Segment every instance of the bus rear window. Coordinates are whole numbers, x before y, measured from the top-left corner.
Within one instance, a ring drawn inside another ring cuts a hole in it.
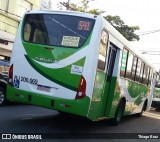
[[[40,44],[58,46],[68,47],[72,47],[77,48],[82,46],[87,39],[91,32],[93,28],[95,21],[96,20],[82,17],[64,15],[44,14],[27,14],[25,17],[24,21],[23,32],[23,40],[28,42]]]

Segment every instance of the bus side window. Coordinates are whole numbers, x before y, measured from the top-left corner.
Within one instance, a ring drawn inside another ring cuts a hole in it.
[[[100,45],[99,50],[98,65],[98,69],[103,70],[105,69],[106,56],[108,39],[108,34],[104,31],[103,30],[101,37]]]
[[[149,85],[149,81],[150,73],[150,67],[148,67],[147,77],[146,84]]]
[[[131,79],[134,80],[135,80],[136,70],[138,58],[135,56],[134,55],[133,61],[131,73]]]
[[[142,83],[146,85],[148,84],[148,69],[149,69],[146,63],[145,66],[143,76]]]
[[[142,79],[144,70],[144,65],[146,65],[142,62],[141,66],[140,75],[139,82],[142,83]]]
[[[139,82],[140,72],[141,64],[141,60],[138,58],[137,66],[136,73],[135,81]]]
[[[125,77],[125,75],[127,63],[128,54],[128,50],[126,48],[125,50],[124,48],[121,62],[120,75],[121,77]]]
[[[149,66],[148,68],[148,76],[147,81],[147,85],[149,85],[149,82],[151,70]]]
[[[149,81],[149,85],[151,85],[151,79],[152,81],[153,72],[151,68],[150,70]]]
[[[129,52],[127,65],[126,76],[126,78],[131,79],[131,71],[133,58],[133,54],[130,52]]]

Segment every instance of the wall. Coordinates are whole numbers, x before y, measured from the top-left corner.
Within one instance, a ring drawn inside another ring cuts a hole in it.
[[[41,0],[13,0],[8,0],[7,6],[6,4],[6,8],[4,11],[3,5],[0,5],[0,56],[4,56],[9,57],[11,56],[11,53],[15,37],[19,23],[21,19],[21,17],[20,17],[16,14],[16,10],[18,1],[21,2],[29,2],[29,5],[32,7],[30,8],[36,10],[40,9]],[[2,42],[4,41],[8,43],[7,45]],[[1,0],[0,1],[2,3],[5,1]],[[21,9],[21,6],[20,6],[17,8]]]

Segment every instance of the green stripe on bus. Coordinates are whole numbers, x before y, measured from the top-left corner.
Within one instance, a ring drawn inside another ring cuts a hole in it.
[[[51,109],[60,111],[74,114],[87,117],[88,110],[90,101],[90,98],[87,96],[82,99],[69,99],[59,98],[52,96],[45,95],[32,92],[27,91],[14,88],[9,85],[6,87],[8,88],[7,93],[7,99],[18,102],[26,103],[35,105]],[[16,96],[15,94],[19,94],[21,96]],[[29,96],[31,96],[31,98],[29,101]],[[53,103],[50,102],[54,101],[53,102]]]
[[[32,67],[43,76],[51,81],[52,81],[64,87],[74,91],[77,91],[77,88],[79,84],[80,79],[80,75],[71,74],[70,72],[71,66],[71,65],[68,66],[64,68],[60,69],[47,69],[47,68],[42,66],[38,64],[32,60],[26,55],[25,56],[26,59]],[[85,58],[83,58],[78,61],[73,64],[75,65],[83,65],[85,60]],[[57,79],[58,77],[59,79],[59,80]],[[66,68],[68,69],[65,69]]]
[[[54,46],[44,45],[32,43],[27,42],[23,41],[22,40],[23,46],[24,48],[27,53],[27,55],[31,58],[35,59],[37,57],[41,57],[59,61],[64,59],[74,54],[83,48],[86,48],[87,45],[89,45],[92,34],[92,31],[89,36],[86,40],[82,47],[78,48],[69,48]],[[49,48],[53,48],[53,50],[46,50],[45,47]],[[46,61],[42,61],[40,62],[44,62]]]

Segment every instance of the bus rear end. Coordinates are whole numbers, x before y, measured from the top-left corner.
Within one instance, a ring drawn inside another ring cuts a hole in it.
[[[24,18],[20,24],[16,37],[13,49],[7,89],[7,98],[14,101],[18,102],[27,103],[56,110],[75,114],[83,116],[87,116],[90,100],[89,96],[87,96],[86,91],[87,81],[83,72],[85,61],[90,40],[95,21],[94,18],[87,18],[79,16],[74,15],[67,15],[59,13],[52,14],[50,13],[34,13],[32,12],[25,15]]]

